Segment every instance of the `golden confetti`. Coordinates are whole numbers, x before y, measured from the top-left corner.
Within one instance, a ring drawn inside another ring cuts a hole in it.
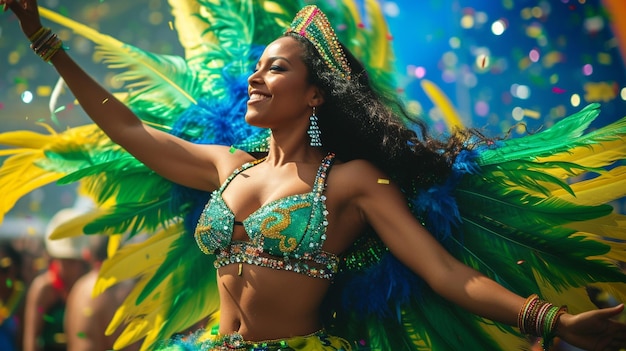
[[[586,93],[584,97],[586,101],[591,102],[609,102],[617,97],[618,87],[616,82],[589,82],[584,85],[584,89]]]
[[[34,260],[33,265],[34,269],[39,270],[44,269],[48,264],[47,260],[44,258],[38,258]]]
[[[173,22],[171,21],[168,22],[170,29],[170,30],[174,30]]]
[[[539,119],[541,115],[540,114],[538,111],[536,111],[528,109],[524,109],[524,116],[536,119]]]
[[[85,307],[83,310],[83,315],[89,317],[93,315],[93,310],[89,307]]]
[[[12,261],[10,257],[5,257],[1,259],[0,260],[0,268],[7,268],[11,266],[12,265]]]
[[[389,179],[379,178],[377,181],[378,184],[390,184],[390,183]]]
[[[102,102],[102,104],[106,104],[109,100],[109,98],[105,98]]]
[[[479,68],[484,69],[488,67],[489,65],[489,58],[488,56],[484,54],[481,54],[477,56],[476,60],[476,64]]]
[[[51,95],[52,89],[50,86],[38,86],[36,89],[36,94],[39,96],[46,97]]]

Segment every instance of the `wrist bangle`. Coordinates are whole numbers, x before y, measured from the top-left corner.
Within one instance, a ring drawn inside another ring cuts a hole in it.
[[[40,37],[41,37],[44,32],[51,29],[42,26],[34,33],[28,38],[31,43],[38,39]]]
[[[559,307],[545,301],[540,300],[537,294],[533,294],[527,298],[519,312],[517,320],[519,329],[522,334],[529,334],[543,338],[543,346],[544,350],[548,350],[552,344],[552,340],[556,335],[556,327],[559,317],[563,314],[567,312],[567,307],[563,306]]]
[[[56,34],[52,32],[50,28],[46,28],[42,27],[34,34],[29,38],[31,41],[31,49],[46,62],[49,62],[52,57],[60,50],[63,49],[63,44]]]

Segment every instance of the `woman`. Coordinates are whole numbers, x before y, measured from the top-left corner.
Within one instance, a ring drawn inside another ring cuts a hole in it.
[[[208,349],[277,349],[288,346],[295,349],[348,350],[351,346],[346,340],[324,333],[320,308],[338,268],[339,257],[371,228],[398,259],[427,282],[435,292],[470,311],[490,319],[511,325],[519,325],[525,332],[550,336],[554,333],[568,342],[586,349],[618,349],[626,347],[626,327],[609,319],[621,312],[623,306],[571,315],[563,308],[514,294],[485,276],[455,260],[414,217],[407,207],[404,192],[416,186],[426,187],[444,175],[462,140],[451,142],[450,154],[437,153],[439,145],[429,138],[425,144],[393,118],[393,114],[367,84],[367,76],[351,56],[338,42],[324,15],[316,7],[306,7],[297,16],[287,33],[267,46],[248,82],[249,99],[245,119],[249,124],[271,130],[268,157],[257,160],[248,153],[222,146],[193,144],[145,125],[127,108],[85,74],[61,48],[61,42],[50,32],[42,28],[35,1],[0,0],[3,5],[16,13],[25,34],[30,38],[37,53],[55,66],[85,110],[110,138],[162,176],[184,186],[214,192],[196,228],[196,238],[201,249],[217,255],[220,308],[219,336],[202,342]],[[400,169],[400,160],[418,159],[413,168]],[[358,130],[359,140],[342,140],[346,132]],[[368,142],[384,131],[384,139]]]

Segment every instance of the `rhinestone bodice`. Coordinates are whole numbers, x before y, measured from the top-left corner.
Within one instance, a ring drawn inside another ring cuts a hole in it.
[[[222,194],[231,181],[240,173],[261,162],[261,160],[245,164],[233,172],[220,188],[213,192],[210,200],[204,208],[195,231],[195,237],[199,247],[205,254],[217,254],[215,265],[219,267],[234,263],[246,263],[283,270],[289,270],[315,277],[330,279],[336,273],[339,260],[336,255],[323,251],[322,246],[326,239],[327,213],[324,191],[326,183],[326,177],[334,159],[334,154],[329,154],[324,159],[318,170],[311,192],[283,197],[262,206],[241,222],[242,223],[250,241],[232,241],[235,216],[223,199]]]

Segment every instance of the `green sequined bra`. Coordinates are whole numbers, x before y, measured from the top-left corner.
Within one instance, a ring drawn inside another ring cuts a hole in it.
[[[205,254],[216,254],[215,267],[219,268],[234,263],[245,263],[280,270],[287,270],[317,278],[332,279],[338,270],[339,262],[337,255],[321,250],[322,246],[326,238],[327,214],[324,191],[326,183],[326,177],[334,159],[334,153],[326,156],[318,170],[311,192],[283,197],[262,206],[241,222],[235,222],[235,215],[222,198],[223,192],[235,176],[261,162],[262,160],[245,164],[234,171],[219,189],[215,190],[202,213],[195,231],[195,238],[198,245]],[[242,224],[250,241],[232,241],[234,224]]]

